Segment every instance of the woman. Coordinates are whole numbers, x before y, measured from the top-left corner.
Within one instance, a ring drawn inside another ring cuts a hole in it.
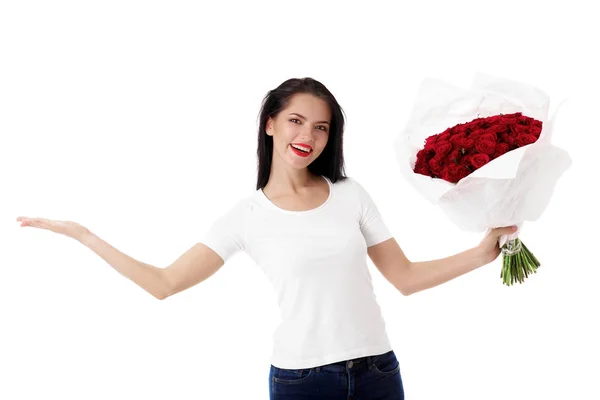
[[[404,393],[399,364],[389,342],[380,309],[376,301],[366,262],[367,255],[387,280],[405,296],[438,285],[493,261],[500,254],[498,236],[512,232],[512,227],[493,229],[476,247],[445,259],[423,262],[410,262],[389,232],[369,194],[356,180],[345,176],[342,146],[344,119],[341,108],[332,94],[319,82],[310,78],[287,80],[266,95],[262,105],[258,135],[258,175],[256,191],[239,201],[207,230],[202,239],[167,268],[159,268],[139,262],[120,252],[75,222],[19,217],[22,225],[46,229],[77,239],[95,252],[119,272],[159,299],[164,299],[199,283],[212,275],[236,252],[243,250],[261,267],[276,289],[283,320],[275,332],[269,383],[270,399],[404,399]]]

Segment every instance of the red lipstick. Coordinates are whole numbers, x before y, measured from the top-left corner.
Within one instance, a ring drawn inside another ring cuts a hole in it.
[[[301,143],[294,143],[290,144],[290,146],[291,150],[297,155],[302,157],[306,157],[309,156],[312,152],[312,147],[308,145]],[[310,149],[308,150],[310,151],[305,151],[299,150],[293,147],[292,144],[299,146]]]

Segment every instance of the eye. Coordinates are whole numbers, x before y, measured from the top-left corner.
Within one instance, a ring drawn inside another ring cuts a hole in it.
[[[325,132],[327,132],[327,127],[322,125],[317,127],[322,128],[321,130]],[[297,119],[291,119],[288,121],[292,122],[296,121],[299,122],[301,122]]]

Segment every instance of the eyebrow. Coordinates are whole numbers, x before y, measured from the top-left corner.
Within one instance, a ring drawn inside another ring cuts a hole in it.
[[[295,115],[305,120],[307,119],[303,116],[297,113],[291,113],[288,115]],[[325,123],[329,125],[331,124],[327,121],[319,121],[315,123]]]

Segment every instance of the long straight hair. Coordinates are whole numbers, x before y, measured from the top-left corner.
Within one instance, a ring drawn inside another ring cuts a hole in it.
[[[287,105],[292,96],[299,93],[309,93],[327,102],[332,113],[328,141],[322,153],[308,166],[308,170],[314,174],[326,176],[333,183],[347,178],[344,169],[343,146],[344,112],[333,95],[322,83],[309,77],[288,79],[276,88],[269,91],[263,99],[259,116],[260,120],[258,132],[258,146],[257,151],[258,165],[256,190],[264,188],[268,182],[270,175],[273,152],[273,137],[266,134],[266,125],[269,117],[275,118]]]

